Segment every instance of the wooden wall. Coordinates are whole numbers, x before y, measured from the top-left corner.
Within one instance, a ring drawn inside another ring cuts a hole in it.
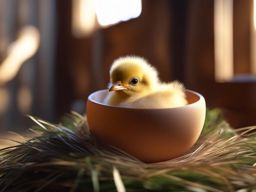
[[[15,41],[20,30],[24,27],[30,25],[35,26],[40,32],[40,46],[36,54],[30,59],[25,62],[14,79],[6,83],[0,85],[0,104],[2,108],[0,111],[0,131],[20,131],[29,127],[29,121],[26,115],[29,114],[36,115],[48,120],[55,120],[54,91],[54,79],[55,49],[55,30],[55,20],[56,16],[55,5],[55,0],[41,0],[37,1],[31,0],[0,0],[0,65],[7,55],[10,44]],[[27,102],[27,106],[25,110],[20,106]]]
[[[231,82],[217,83],[214,78],[214,42],[213,13],[214,0],[199,0],[195,1],[181,0],[167,0],[151,1],[143,0],[143,9],[142,14],[139,18],[115,25],[106,29],[100,29],[90,37],[80,38],[73,37],[70,30],[71,0],[65,2],[58,0],[59,14],[59,34],[57,72],[57,107],[59,115],[69,110],[72,105],[76,106],[75,100],[80,100],[85,101],[89,93],[95,90],[106,88],[109,76],[108,71],[111,64],[114,59],[120,56],[133,54],[143,56],[153,65],[159,70],[160,78],[164,81],[180,80],[185,84],[187,88],[201,92],[206,98],[208,107],[218,107],[222,109],[226,117],[234,127],[256,124],[256,106],[255,97],[256,87],[254,82]],[[234,0],[234,68],[236,74],[250,73],[250,57],[249,53],[250,45],[251,1]],[[79,105],[84,105],[81,101]]]
[[[252,75],[250,69],[251,62],[250,59],[250,29],[252,10],[252,1],[248,1],[234,0],[234,71],[236,75],[244,74],[244,81],[236,80],[236,77],[227,82],[216,82],[214,78],[214,41],[213,18],[213,6],[214,0],[199,0],[190,2],[188,35],[188,40],[186,68],[186,81],[188,86],[200,92],[205,96],[208,107],[216,107],[221,108],[228,122],[235,127],[247,126],[256,124],[256,82]]]
[[[109,80],[109,76],[108,72],[113,60],[121,56],[128,55],[138,55],[146,58],[150,63],[158,68],[161,79],[165,81],[170,81],[172,77],[171,31],[171,27],[172,21],[170,11],[171,5],[168,0],[154,1],[148,1],[144,0],[142,14],[139,18],[118,24],[105,29],[100,29],[90,36],[82,38],[75,38],[70,30],[71,24],[70,16],[71,12],[71,1],[58,1],[59,17],[59,30],[57,64],[57,94],[59,95],[56,100],[58,108],[60,114],[70,109],[70,105],[76,105],[73,100],[85,100],[92,91],[106,88]]]

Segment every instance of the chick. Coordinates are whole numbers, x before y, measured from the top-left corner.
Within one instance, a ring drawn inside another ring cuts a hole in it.
[[[183,85],[176,81],[171,83],[164,83],[160,82],[157,72],[155,68],[148,64],[146,60],[140,57],[134,56],[126,56],[115,60],[111,67],[110,72],[110,84],[109,93],[104,100],[105,104],[125,107],[142,108],[164,108],[177,107],[182,106],[187,104],[185,96],[184,89]]]

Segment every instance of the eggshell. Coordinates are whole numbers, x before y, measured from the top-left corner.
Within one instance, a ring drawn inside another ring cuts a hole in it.
[[[101,90],[93,93],[88,97],[87,106],[87,114],[88,124],[91,131],[99,140],[107,144],[117,147],[142,161],[150,163],[168,160],[179,156],[187,152],[196,142],[200,135],[205,121],[206,107],[205,100],[201,94],[186,89],[186,98],[189,103],[185,106],[174,108],[148,109],[128,108],[105,105],[102,102],[108,92],[107,90]]]

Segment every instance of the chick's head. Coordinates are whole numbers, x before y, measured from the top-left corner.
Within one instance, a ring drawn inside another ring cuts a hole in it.
[[[148,64],[146,60],[140,57],[130,56],[125,56],[127,57],[122,57],[114,61],[114,62],[110,70],[110,80],[112,85],[109,90],[112,91],[121,91],[127,95],[142,94],[152,90],[157,86],[158,82],[158,77],[157,72],[155,68]]]

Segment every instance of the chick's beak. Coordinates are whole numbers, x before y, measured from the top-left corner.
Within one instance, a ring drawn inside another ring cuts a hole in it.
[[[116,91],[127,90],[127,88],[123,85],[121,85],[123,84],[119,82],[110,86],[109,91]]]

